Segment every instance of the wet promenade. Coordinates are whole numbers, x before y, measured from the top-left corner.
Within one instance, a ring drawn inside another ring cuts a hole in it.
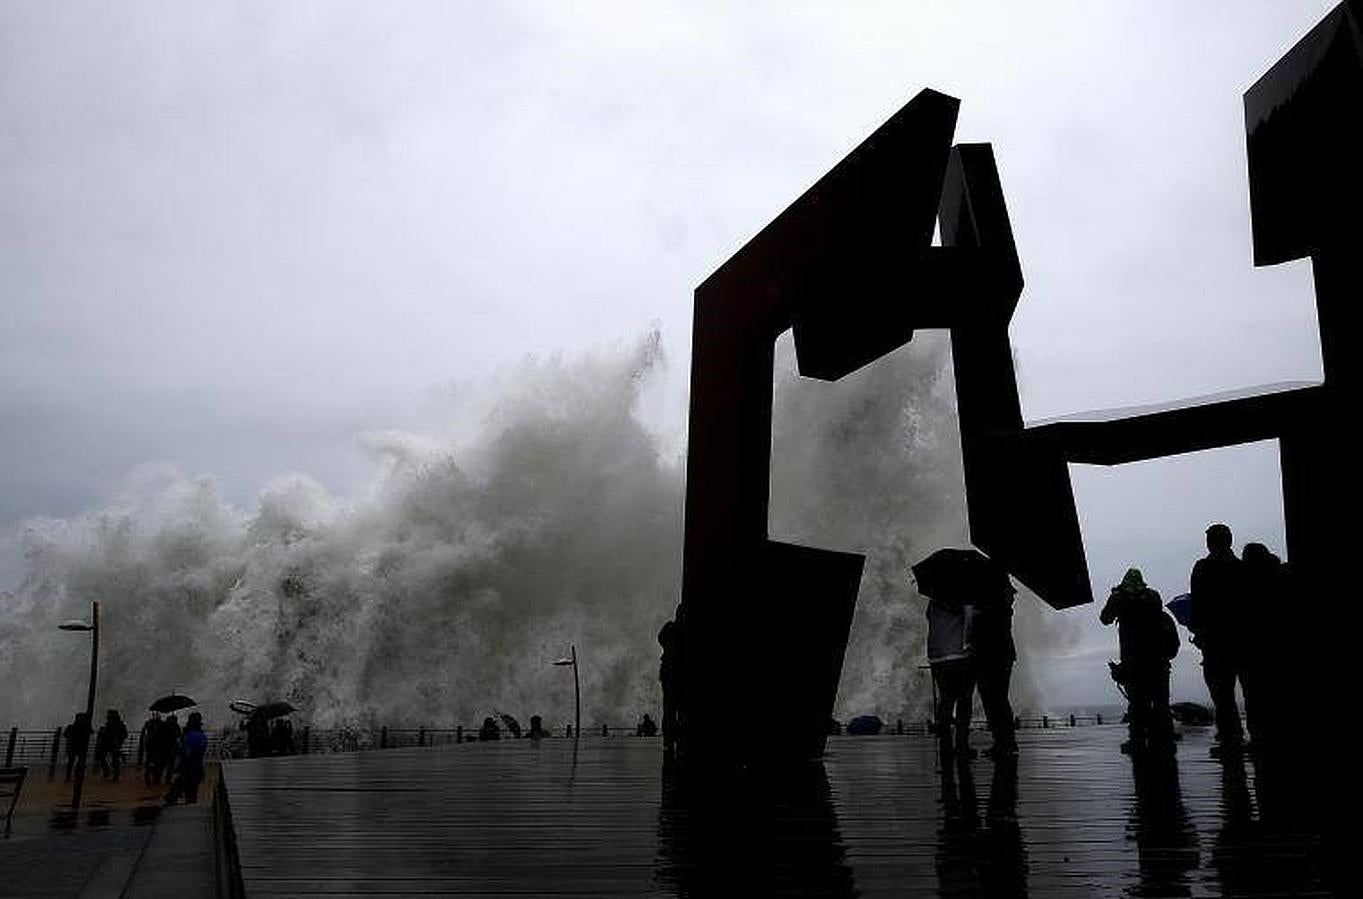
[[[1247,764],[1224,766],[1208,757],[1208,731],[1190,731],[1180,745],[1176,767],[1145,770],[1117,752],[1123,728],[1105,726],[1021,733],[1022,751],[1016,767],[978,760],[943,776],[929,740],[919,737],[833,738],[823,768],[773,791],[751,782],[696,786],[663,769],[658,741],[625,737],[585,739],[577,751],[564,739],[233,762],[225,772],[248,896],[368,894],[407,895],[704,895],[789,893],[828,896],[931,895],[1132,896],[1308,895],[1321,892],[1313,839],[1265,827],[1257,811],[1253,770]]]

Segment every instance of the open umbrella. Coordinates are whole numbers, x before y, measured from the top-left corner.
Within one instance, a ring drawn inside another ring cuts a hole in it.
[[[936,551],[911,567],[920,593],[940,602],[956,605],[983,602],[1007,596],[1013,590],[1006,571],[997,563],[975,549],[943,548]]]
[[[504,724],[513,738],[520,738],[522,730],[520,724],[513,716],[503,713],[498,713],[498,716]]]
[[[278,701],[265,703],[255,707],[251,714],[259,716],[267,720],[291,714],[295,712],[296,708],[289,703],[284,701]]]
[[[1186,627],[1190,627],[1191,613],[1191,595],[1185,593],[1175,597],[1167,603],[1166,607],[1178,623]]]
[[[848,723],[846,730],[849,735],[876,735],[880,733],[884,725],[881,719],[875,715],[863,715],[852,718]]]
[[[169,713],[197,705],[196,701],[187,696],[173,693],[155,700],[149,707],[149,711],[160,713]]]

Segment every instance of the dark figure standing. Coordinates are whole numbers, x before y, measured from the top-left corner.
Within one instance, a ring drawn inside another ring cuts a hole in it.
[[[1234,755],[1242,750],[1242,731],[1235,690],[1238,679],[1245,694],[1247,716],[1253,716],[1250,681],[1244,644],[1248,622],[1243,603],[1246,586],[1242,562],[1232,551],[1232,532],[1225,524],[1210,525],[1206,533],[1208,555],[1196,563],[1191,574],[1189,622],[1193,644],[1201,650],[1203,657],[1203,674],[1216,712],[1217,744],[1210,750],[1214,756]]]
[[[969,604],[948,603],[933,599],[929,603],[926,613],[928,621],[928,658],[937,695],[937,706],[935,711],[937,735],[941,752],[945,758],[955,751],[965,758],[975,757],[975,751],[969,747],[969,731],[975,682],[974,661],[972,657],[972,636],[975,607]]]
[[[658,729],[656,724],[647,713],[644,713],[642,718],[636,729],[636,736],[647,737],[651,737],[656,736]]]
[[[1160,595],[1146,585],[1139,569],[1130,568],[1118,586],[1114,588],[1100,613],[1100,620],[1105,626],[1117,622],[1119,635],[1120,663],[1113,671],[1113,678],[1124,688],[1128,700],[1129,740],[1122,745],[1122,751],[1135,755],[1146,753],[1164,753],[1172,751],[1174,738],[1169,701],[1170,662],[1178,652],[1179,640],[1175,622],[1163,607]]]
[[[88,752],[91,733],[91,724],[86,713],[82,712],[76,714],[72,724],[66,726],[63,735],[66,745],[66,780],[70,781],[76,764],[84,764]]]
[[[160,738],[159,745],[162,761],[164,766],[163,773],[167,782],[171,781],[179,761],[182,737],[182,732],[177,715],[171,714],[163,722],[158,732]]]
[[[1016,650],[1012,634],[1012,620],[1015,589],[1006,580],[998,594],[987,598],[977,605],[972,630],[972,641],[978,690],[993,742],[987,753],[992,756],[1012,755],[1017,752],[1014,715],[1009,699],[1011,675],[1016,659]]]
[[[277,718],[271,727],[270,736],[271,751],[273,755],[291,755],[295,753],[293,729],[291,721],[286,718]]]
[[[107,712],[105,724],[100,728],[96,751],[97,760],[105,779],[117,781],[121,776],[123,749],[128,733],[126,725],[117,711],[110,708]]]
[[[142,750],[144,769],[144,781],[145,785],[160,784],[161,770],[164,762],[160,754],[159,737],[158,731],[162,725],[159,713],[154,712],[142,725],[140,739]]]
[[[1248,727],[1251,747],[1262,749],[1271,728],[1267,721],[1272,720],[1278,731],[1285,734],[1287,729],[1281,726],[1292,716],[1292,696],[1295,685],[1288,679],[1266,670],[1271,658],[1281,671],[1301,672],[1310,670],[1310,660],[1300,656],[1301,650],[1310,645],[1310,632],[1295,633],[1304,621],[1313,629],[1317,623],[1303,615],[1292,619],[1274,614],[1275,605],[1291,593],[1289,567],[1262,543],[1247,543],[1242,551],[1242,569],[1245,576],[1246,625],[1241,630],[1240,652],[1247,677],[1242,683],[1242,690],[1253,690],[1253,715],[1249,714],[1250,698],[1246,697]]]
[[[543,726],[542,717],[538,715],[532,715],[530,719],[529,730],[527,736],[531,739],[540,739],[546,736]]]
[[[204,777],[207,740],[202,728],[202,717],[200,713],[194,712],[190,714],[181,737],[181,748],[175,779],[165,799],[165,805],[175,805],[179,800],[180,796],[184,794],[187,804],[197,804],[198,790]]]
[[[500,729],[492,717],[485,717],[479,732],[479,741],[500,740]]]
[[[270,737],[269,724],[265,716],[258,711],[252,711],[241,727],[246,731],[248,757],[256,758],[270,755]]]
[[[663,710],[661,727],[665,753],[672,754],[675,750],[678,727],[677,715],[676,672],[680,638],[678,622],[669,619],[661,628],[657,638],[662,650],[659,675],[663,698]]]

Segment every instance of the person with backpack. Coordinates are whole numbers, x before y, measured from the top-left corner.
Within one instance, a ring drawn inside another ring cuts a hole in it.
[[[1123,689],[1128,700],[1129,740],[1122,744],[1122,751],[1131,755],[1172,752],[1174,747],[1173,724],[1169,704],[1170,663],[1177,653],[1180,641],[1174,620],[1165,609],[1158,593],[1146,585],[1139,569],[1129,568],[1119,586],[1114,587],[1099,616],[1103,625],[1118,624],[1120,662],[1112,667],[1112,677]]]

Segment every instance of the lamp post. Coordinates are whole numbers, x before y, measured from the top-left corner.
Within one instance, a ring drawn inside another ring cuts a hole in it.
[[[99,601],[93,601],[90,621],[71,620],[60,624],[59,629],[69,631],[91,632],[92,642],[86,713],[86,721],[87,731],[84,735],[84,749],[81,753],[75,779],[71,804],[73,812],[79,809],[83,790],[83,785],[88,759],[89,742],[94,730],[93,719],[96,693],[99,639]]]
[[[575,695],[575,715],[574,740],[579,739],[581,734],[581,717],[580,684],[576,651],[575,644],[571,646],[571,655],[553,662],[554,666],[571,666],[573,670]]]

